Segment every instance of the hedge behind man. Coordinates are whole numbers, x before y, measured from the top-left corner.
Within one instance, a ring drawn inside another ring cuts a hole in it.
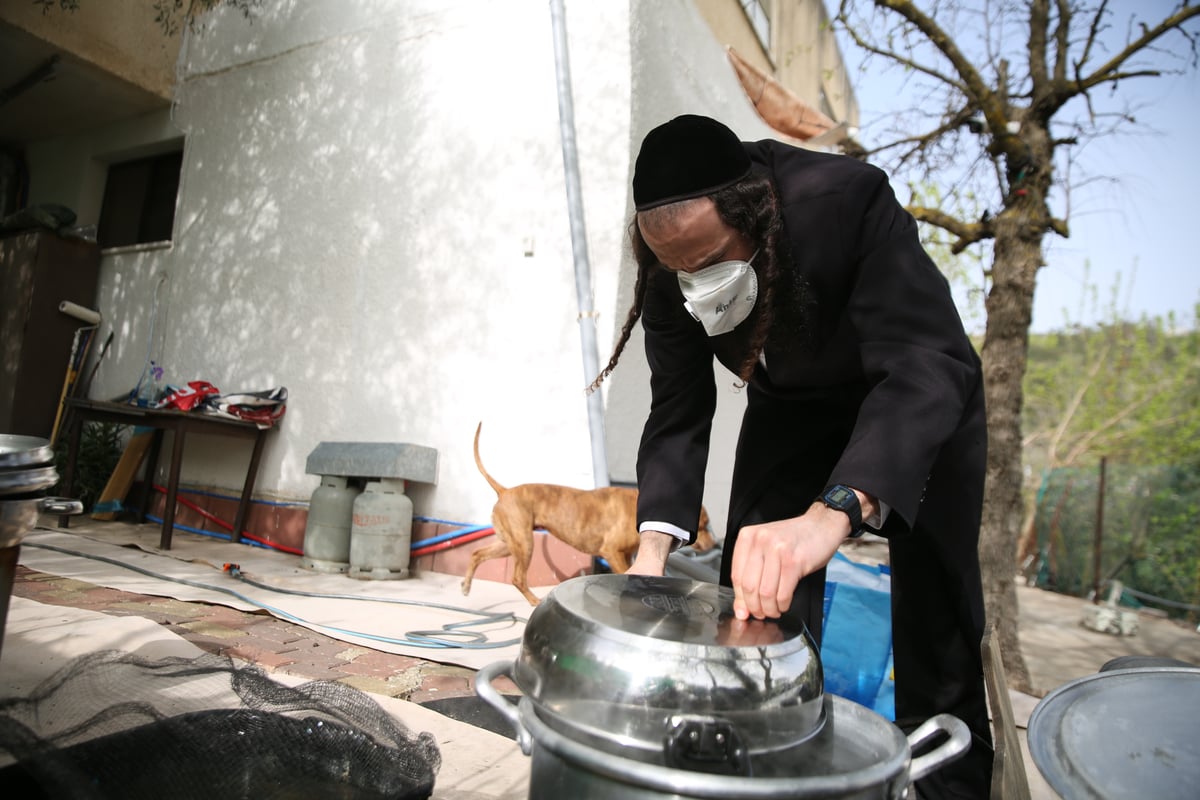
[[[593,387],[612,371],[639,317],[651,376],[651,410],[644,426],[637,463],[641,545],[631,573],[662,575],[670,550],[695,538],[716,401],[713,356],[744,383],[747,402],[736,449],[720,583],[733,587],[739,618],[799,617],[820,642],[826,566],[842,542],[869,529],[887,538],[890,558],[897,725],[907,732],[937,713],[949,712],[967,723],[975,738],[969,753],[918,783],[923,798],[985,798],[989,792],[993,757],[980,650],[984,612],[977,548],[985,470],[986,434],[981,366],[953,303],[947,282],[921,247],[914,219],[899,205],[882,170],[845,156],[817,153],[770,140],[742,143],[728,127],[708,117],[685,114],[647,133],[636,161],[632,189],[637,214],[629,230],[638,269],[632,306],[612,357]]]

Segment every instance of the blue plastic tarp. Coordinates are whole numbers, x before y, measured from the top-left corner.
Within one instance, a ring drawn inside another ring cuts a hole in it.
[[[890,574],[886,565],[870,566],[856,563],[837,552],[827,568],[824,602],[824,614],[821,656],[826,691],[861,704],[890,720],[895,718],[890,599]]]

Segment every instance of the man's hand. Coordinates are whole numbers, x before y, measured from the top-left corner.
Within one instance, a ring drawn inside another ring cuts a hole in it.
[[[817,502],[803,516],[741,528],[733,552],[731,578],[735,594],[734,611],[738,619],[778,617],[790,607],[796,586],[802,578],[826,566],[850,531],[850,523],[846,514]]]
[[[667,559],[676,540],[671,534],[649,530],[640,534],[640,545],[635,559],[626,574],[656,576],[662,576],[665,570]]]

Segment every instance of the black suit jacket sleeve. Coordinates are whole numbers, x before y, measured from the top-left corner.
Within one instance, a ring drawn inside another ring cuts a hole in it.
[[[659,265],[650,270],[642,323],[645,334],[645,350],[651,374],[651,408],[644,427],[637,462],[639,492],[638,522],[668,522],[691,532],[694,542],[699,520],[712,421],[716,400],[712,352],[702,328],[687,314],[682,304],[675,275]]]
[[[845,313],[855,338],[867,390],[847,446],[831,472],[829,482],[855,486],[887,502],[912,527],[928,478],[942,447],[964,421],[968,404],[980,381],[979,362],[965,334],[946,281],[921,246],[915,221],[898,203],[883,172],[872,168],[861,170],[840,194],[842,229],[851,235],[843,245],[849,253],[852,279]]]

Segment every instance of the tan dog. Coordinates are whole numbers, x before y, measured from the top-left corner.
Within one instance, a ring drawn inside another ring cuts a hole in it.
[[[507,488],[497,482],[484,468],[479,453],[478,444],[481,422],[475,433],[474,454],[478,469],[499,496],[491,514],[497,541],[473,551],[462,585],[463,595],[469,594],[474,572],[483,561],[513,555],[514,562],[512,583],[533,606],[540,601],[529,589],[526,576],[532,559],[535,527],[545,529],[565,543],[587,554],[604,558],[615,572],[622,573],[628,570],[640,540],[636,522],[637,489],[614,487],[585,490],[550,484],[524,484]],[[701,507],[700,527],[694,549],[702,553],[712,548],[714,543],[706,510]]]

